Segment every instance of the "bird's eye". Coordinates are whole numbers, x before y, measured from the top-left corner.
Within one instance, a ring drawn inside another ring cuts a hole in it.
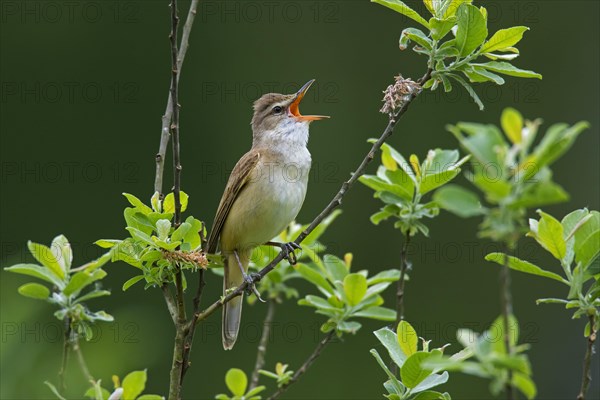
[[[273,113],[276,114],[281,114],[281,113],[283,110],[284,109],[280,106],[275,106],[273,109]]]

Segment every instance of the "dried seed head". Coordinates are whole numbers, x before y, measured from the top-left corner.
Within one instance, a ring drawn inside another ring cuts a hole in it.
[[[412,97],[418,95],[422,89],[420,85],[409,78],[407,79],[403,78],[401,74],[395,77],[395,82],[393,85],[389,85],[385,91],[383,91],[384,95],[383,100],[382,100],[384,104],[380,110],[381,113],[388,114],[389,118],[393,121],[396,114],[406,103],[410,101]]]

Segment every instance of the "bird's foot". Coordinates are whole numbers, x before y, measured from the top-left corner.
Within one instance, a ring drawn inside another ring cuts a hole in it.
[[[256,296],[259,301],[265,303],[266,301],[261,298],[260,292],[256,289],[255,282],[256,282],[260,281],[261,277],[261,276],[255,273],[250,273],[252,274],[244,274],[243,278],[247,285],[246,288],[246,295],[251,296],[249,295],[254,294]]]
[[[297,262],[297,258],[294,251],[298,249],[302,249],[300,245],[292,241],[292,242],[283,243],[271,242],[266,243],[280,248],[284,255],[284,256],[291,265],[295,265]]]

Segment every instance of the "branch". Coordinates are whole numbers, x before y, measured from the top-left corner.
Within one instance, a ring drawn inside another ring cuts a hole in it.
[[[173,98],[169,96],[165,112],[162,118],[161,138],[158,152],[155,157],[156,167],[154,191],[162,194],[163,187],[164,161],[167,148],[170,138],[170,126],[173,114]],[[176,65],[176,70],[178,71],[177,82],[181,73],[182,66],[186,55],[189,43],[189,37],[196,14],[198,0],[192,0],[184,27],[182,33],[182,37],[178,53]],[[172,80],[170,86],[174,86]]]
[[[267,400],[275,400],[287,390],[289,386],[298,381],[300,377],[301,377],[320,355],[323,350],[332,340],[335,336],[335,330],[331,330],[319,343],[313,352],[300,368],[296,371],[288,383],[280,387],[275,393],[270,396]]]
[[[365,172],[367,166],[373,159],[376,153],[392,133],[401,116],[405,113],[419,93],[412,93],[402,106],[395,114],[391,115],[388,124],[378,140],[373,145],[371,149],[367,154],[349,180],[343,183],[341,188],[330,202],[302,233],[300,233],[294,242],[299,245],[311,232],[341,204],[342,199],[349,189]],[[250,281],[245,281],[227,296],[222,297],[207,308],[197,316],[196,321],[199,322],[207,318],[224,304],[243,294]],[[280,252],[266,267],[253,276],[252,283],[258,282],[267,274],[274,269],[279,262],[284,258],[284,253]],[[432,70],[428,70],[424,76],[418,80],[418,84],[422,84],[430,78]]]
[[[89,371],[82,352],[80,347],[78,338],[76,338],[73,345],[73,348],[77,356],[78,362],[80,366],[82,372],[88,381],[90,381],[93,385],[95,382],[95,380]]]
[[[578,394],[577,400],[584,400],[591,380],[591,368],[590,370],[592,356],[594,352],[593,346],[597,336],[597,333],[595,329],[595,316],[590,314],[589,318],[590,330],[590,334],[587,339],[587,348],[584,359],[583,366],[583,372],[582,383],[579,395]]]
[[[501,298],[502,308],[503,330],[503,339],[506,351],[510,356],[513,352],[510,336],[510,321],[509,319],[513,312],[512,307],[511,285],[507,251],[505,251],[501,273]],[[505,388],[506,396],[507,400],[511,400],[515,398],[515,389],[512,382],[513,373],[511,369],[508,369],[508,376]]]
[[[266,315],[263,324],[263,328],[260,342],[258,348],[255,366],[251,377],[251,381],[250,385],[249,390],[251,390],[258,386],[259,376],[259,372],[264,366],[265,362],[265,358],[267,347],[269,342],[270,332],[274,317],[276,304],[274,299],[271,299],[268,304],[267,314]]]
[[[68,361],[68,357],[70,345],[71,328],[70,323],[70,319],[68,316],[65,320],[65,328],[63,342],[63,348],[62,357],[61,368],[59,372],[59,379],[61,391],[64,392],[66,388],[65,382],[66,370]]]
[[[396,319],[395,324],[393,331],[404,318],[404,288],[406,276],[406,272],[408,268],[409,263],[407,259],[408,246],[410,242],[411,236],[408,231],[402,247],[400,258],[401,265],[400,266],[400,276],[397,284],[397,288],[396,313]],[[394,374],[397,374],[398,370],[398,367],[392,359],[391,364],[391,369]]]
[[[177,313],[176,304],[167,283],[163,283],[161,287],[169,313],[172,319],[174,324],[178,323],[177,322]]]

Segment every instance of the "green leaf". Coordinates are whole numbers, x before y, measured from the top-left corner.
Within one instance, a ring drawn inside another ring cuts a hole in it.
[[[111,393],[106,389],[99,386],[98,381],[95,386],[90,387],[85,393],[84,396],[89,398],[93,400],[106,400],[110,397]]]
[[[585,269],[597,258],[600,253],[600,213],[597,211],[590,211],[591,216],[574,234],[575,240],[574,249],[576,256],[576,261],[581,264],[582,268]]]
[[[472,0],[450,0],[447,4],[444,10],[443,18],[447,18],[455,15],[457,12],[462,3],[472,4]]]
[[[192,250],[199,248],[201,244],[201,240],[199,232],[205,229],[201,221],[190,216],[186,219],[185,223],[189,223],[191,226],[187,232],[184,237],[184,243],[189,243]]]
[[[332,282],[339,281],[343,281],[346,275],[348,275],[348,268],[344,262],[344,261],[333,255],[328,254],[323,257],[323,263],[328,273],[329,277]]]
[[[144,275],[138,275],[129,279],[123,284],[122,289],[124,291],[128,290],[128,289],[136,283],[143,279],[144,279]]]
[[[61,280],[53,273],[47,268],[38,265],[32,264],[18,264],[4,269],[11,272],[35,277],[43,280],[52,284],[56,286],[60,289],[64,288],[65,283]]]
[[[370,352],[374,357],[380,366],[386,373],[389,379],[389,381],[395,392],[400,394],[405,392],[405,388],[403,384],[392,374],[379,354],[376,349],[371,349]]]
[[[328,315],[337,313],[340,309],[336,307],[331,304],[326,300],[320,297],[313,295],[308,295],[303,299],[298,300],[298,305],[311,306],[324,311],[328,313]]]
[[[168,220],[164,219],[160,219],[156,222],[156,226],[158,237],[161,241],[166,241],[166,240],[169,235],[169,234],[171,227],[171,222]]]
[[[523,207],[527,208],[536,207],[563,202],[568,200],[569,196],[563,188],[554,182],[540,181],[525,188],[519,197],[514,200],[510,205],[511,208],[518,208]]]
[[[459,76],[454,74],[449,74],[447,75],[455,80],[465,88],[467,92],[474,101],[478,106],[480,111],[483,111],[485,107],[481,100],[471,85],[465,81]]]
[[[552,216],[539,210],[537,211],[540,216],[539,222],[535,220],[530,220],[530,227],[531,231],[526,235],[533,237],[539,244],[553,255],[557,260],[563,260],[566,254],[566,243],[563,234],[563,227],[561,223]]]
[[[502,128],[509,139],[512,143],[518,144],[522,142],[523,119],[522,115],[518,111],[513,108],[504,108],[501,118],[501,122]]]
[[[245,373],[241,369],[235,368],[230,368],[226,374],[225,379],[226,384],[231,393],[237,396],[242,396],[245,394],[247,386],[247,377]]]
[[[135,400],[164,400],[166,399],[162,396],[154,394],[145,394],[140,396]]]
[[[55,396],[60,400],[66,400],[60,393],[54,385],[48,381],[45,381],[44,384],[46,384],[50,389]]]
[[[62,266],[58,261],[55,255],[51,249],[44,245],[28,241],[28,247],[31,253],[38,262],[49,269],[55,276],[62,280],[65,279],[65,271]]]
[[[445,19],[441,19],[433,17],[429,20],[429,24],[431,28],[431,34],[433,39],[438,41],[444,38],[450,31],[457,21],[456,17],[453,16]]]
[[[422,352],[416,352],[407,358],[400,371],[401,378],[404,385],[411,389],[414,388],[432,373],[432,370],[424,368],[421,364],[427,359],[431,357],[432,353]]]
[[[541,170],[544,166],[549,165],[562,156],[572,145],[579,134],[589,127],[589,123],[582,121],[570,127],[565,124],[555,124],[550,127],[531,156],[526,159],[523,164],[528,165],[533,165],[537,171]]]
[[[423,195],[445,184],[456,177],[460,171],[460,167],[470,158],[468,156],[458,161],[459,154],[457,150],[445,150],[438,149],[429,151],[426,159],[421,167],[422,172],[421,181],[419,188],[419,192]]]
[[[74,304],[79,303],[95,298],[100,297],[107,296],[111,294],[111,292],[107,290],[94,290],[90,292],[80,297],[79,296],[75,302],[74,300]]]
[[[512,256],[508,256],[508,265],[511,269],[522,272],[534,275],[541,276],[555,280],[564,283],[568,285],[569,283],[559,275],[555,273],[541,269],[541,268],[533,264]],[[504,260],[505,254],[501,253],[491,253],[485,256],[486,261],[491,261],[496,263],[500,265],[504,265]]]
[[[370,307],[357,312],[352,314],[355,317],[359,317],[372,319],[384,321],[395,321],[396,317],[396,311],[388,308],[375,306],[377,307]]]
[[[485,209],[481,205],[478,196],[471,191],[456,185],[451,184],[437,190],[433,195],[433,199],[440,207],[453,213],[463,218],[466,218],[483,214],[485,213]]]
[[[359,179],[359,181],[368,187],[376,191],[389,192],[400,197],[408,200],[413,198],[413,192],[409,190],[406,186],[389,183],[379,177],[371,175],[362,175]]]
[[[328,296],[334,293],[333,287],[331,285],[319,272],[308,266],[302,263],[298,263],[295,268],[298,273],[305,279],[316,286],[322,293]]]
[[[500,76],[484,69],[483,68],[469,65],[469,69],[463,70],[463,73],[468,77],[471,82],[486,82],[491,81],[498,85],[503,85],[506,81]]]
[[[397,335],[393,331],[386,327],[387,328],[382,328],[374,332],[374,334],[381,343],[387,350],[389,354],[391,359],[400,367],[402,366],[407,357],[402,350],[398,343]]]
[[[67,238],[63,235],[59,235],[52,240],[51,247],[56,254],[56,258],[62,269],[66,274],[70,271],[71,266],[73,257],[72,250],[69,242]]]
[[[365,277],[361,274],[355,273],[351,273],[346,276],[343,281],[344,291],[348,300],[349,306],[355,306],[361,302],[367,292],[367,281]]]
[[[397,0],[372,0],[372,2],[377,3],[393,10],[411,19],[429,29],[429,25],[427,21],[423,18],[415,11],[401,1]]]
[[[533,78],[542,79],[542,75],[533,71],[520,69],[507,62],[499,61],[491,61],[491,62],[480,64],[471,64],[474,66],[478,66],[484,68],[488,70],[510,76],[525,78]]]
[[[123,379],[122,384],[123,391],[122,400],[133,400],[137,398],[143,391],[145,387],[147,376],[146,370],[140,370],[131,372]]]
[[[445,400],[449,399],[449,395],[446,393],[442,393],[434,391],[423,391],[425,392],[418,393],[417,396],[413,397],[412,400]]]
[[[104,278],[107,274],[103,269],[97,269],[92,271],[84,270],[72,275],[67,286],[63,289],[63,293],[67,296],[74,295],[76,296],[81,290],[90,284],[96,281]]]
[[[162,203],[163,213],[175,213],[175,204],[174,193],[168,193]],[[187,208],[189,197],[184,191],[180,191],[181,212],[184,212]]]
[[[516,26],[506,29],[502,29],[498,31],[483,45],[481,49],[481,53],[487,53],[498,50],[502,50],[515,45],[522,39],[524,33],[530,29],[525,26]]]
[[[121,240],[105,239],[101,239],[96,241],[93,243],[102,248],[111,248],[115,246],[120,243],[121,243]]]
[[[475,6],[468,4],[463,4],[458,8],[457,17],[458,28],[456,32],[456,47],[459,51],[460,56],[464,57],[467,56],[480,46],[484,41],[488,35],[487,24],[485,19],[480,10]]]
[[[397,328],[397,335],[398,343],[404,354],[409,357],[417,352],[418,337],[416,332],[414,328],[408,322],[404,321],[400,321]]]
[[[36,283],[28,283],[23,285],[18,288],[18,292],[23,296],[32,298],[36,299],[47,300],[50,294],[50,290],[46,286]]]
[[[175,230],[171,236],[171,240],[174,241],[183,241],[184,238],[188,231],[191,229],[192,225],[188,222],[184,222]]]
[[[389,270],[382,271],[371,277],[367,279],[367,284],[370,286],[380,283],[385,282],[394,282],[399,280],[400,275],[400,271],[396,269],[391,269]]]
[[[411,391],[414,393],[420,392],[438,386],[447,382],[449,377],[449,373],[444,371],[442,374],[431,374],[426,378],[416,387]],[[439,397],[433,397],[436,399]],[[442,396],[441,399],[445,399]],[[437,392],[432,392],[435,393]]]
[[[356,334],[356,333],[362,326],[361,324],[355,321],[340,321],[337,325],[336,329],[341,332],[344,332],[352,334]]]
[[[139,199],[135,196],[131,194],[127,193],[123,193],[123,194],[127,199],[132,206],[134,207],[140,212],[147,215],[153,211],[151,208],[146,205]]]
[[[401,36],[400,43],[404,45],[404,48],[400,46],[401,51],[402,49],[403,51],[408,43],[407,37],[410,40],[415,42],[424,48],[430,51],[432,50],[433,46],[431,39],[427,37],[427,35],[420,30],[416,28],[407,28],[402,31]]]
[[[537,389],[535,384],[532,379],[528,376],[522,373],[514,371],[513,374],[512,384],[529,400],[531,400],[535,398],[537,394]]]

